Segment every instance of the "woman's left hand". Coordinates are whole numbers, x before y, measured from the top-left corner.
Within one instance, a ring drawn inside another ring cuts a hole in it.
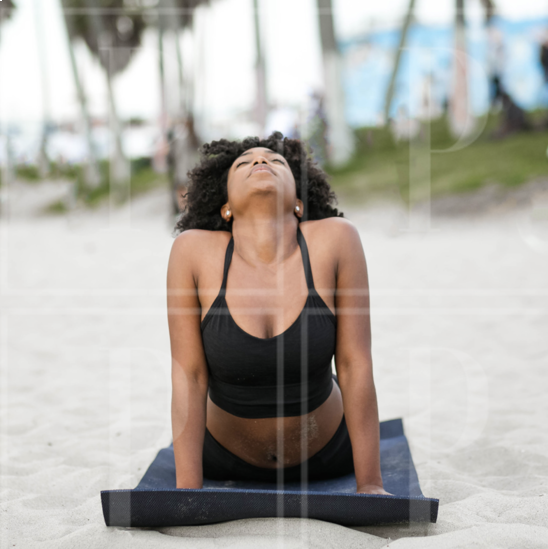
[[[372,494],[387,495],[393,495],[393,494],[386,492],[382,486],[374,485],[361,485],[363,486],[358,486],[357,489],[356,493]]]

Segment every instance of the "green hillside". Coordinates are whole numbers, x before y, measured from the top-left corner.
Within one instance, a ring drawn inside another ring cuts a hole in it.
[[[338,195],[354,202],[364,202],[379,197],[389,197],[409,202],[410,182],[412,187],[411,202],[419,201],[430,193],[432,197],[450,193],[461,193],[479,188],[485,184],[496,183],[509,187],[523,184],[538,176],[548,176],[548,129],[546,112],[528,113],[535,129],[502,137],[496,137],[496,131],[500,126],[500,116],[494,115],[478,120],[478,135],[468,143],[455,147],[455,140],[449,133],[446,119],[439,119],[431,122],[430,127],[423,125],[419,137],[412,142],[406,141],[395,142],[390,131],[385,128],[363,128],[356,131],[357,151],[352,161],[343,169],[326,168],[332,177],[331,184]]]

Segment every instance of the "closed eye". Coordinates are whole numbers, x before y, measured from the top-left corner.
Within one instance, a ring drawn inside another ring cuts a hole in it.
[[[236,169],[242,165],[250,163],[247,161],[242,161],[236,165]],[[285,165],[285,162],[283,160],[276,158],[271,161],[277,161],[281,163],[283,165]]]

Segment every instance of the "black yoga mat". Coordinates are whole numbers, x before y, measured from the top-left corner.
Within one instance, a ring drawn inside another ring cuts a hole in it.
[[[159,527],[209,524],[247,518],[282,517],[297,517],[318,519],[348,526],[360,526],[416,522],[436,522],[439,500],[423,497],[401,419],[395,419],[380,423],[380,440],[381,466],[384,488],[394,496],[355,494],[356,483],[354,474],[328,480],[310,481],[303,492],[300,482],[287,482],[280,491],[277,484],[246,481],[216,481],[205,479],[203,490],[176,489],[174,457],[172,446],[161,450],[135,489],[102,491],[101,496],[104,518],[107,526]]]

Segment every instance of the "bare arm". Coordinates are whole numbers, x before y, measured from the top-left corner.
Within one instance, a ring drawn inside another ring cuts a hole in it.
[[[208,385],[208,373],[200,329],[201,311],[191,259],[199,239],[194,231],[184,231],[174,242],[169,261],[167,279],[167,294],[168,316],[172,361],[172,426],[177,488],[203,488],[202,454],[206,422],[206,404]]]
[[[383,488],[380,465],[380,433],[376,392],[374,382],[371,349],[371,339],[369,287],[366,261],[359,233],[353,224],[342,218],[334,218],[333,222],[336,226],[333,233],[337,239],[339,258],[337,270],[336,308],[337,318],[337,335],[335,363],[342,396],[346,421],[352,445],[354,465],[357,484],[357,493],[368,493],[387,494]]]

